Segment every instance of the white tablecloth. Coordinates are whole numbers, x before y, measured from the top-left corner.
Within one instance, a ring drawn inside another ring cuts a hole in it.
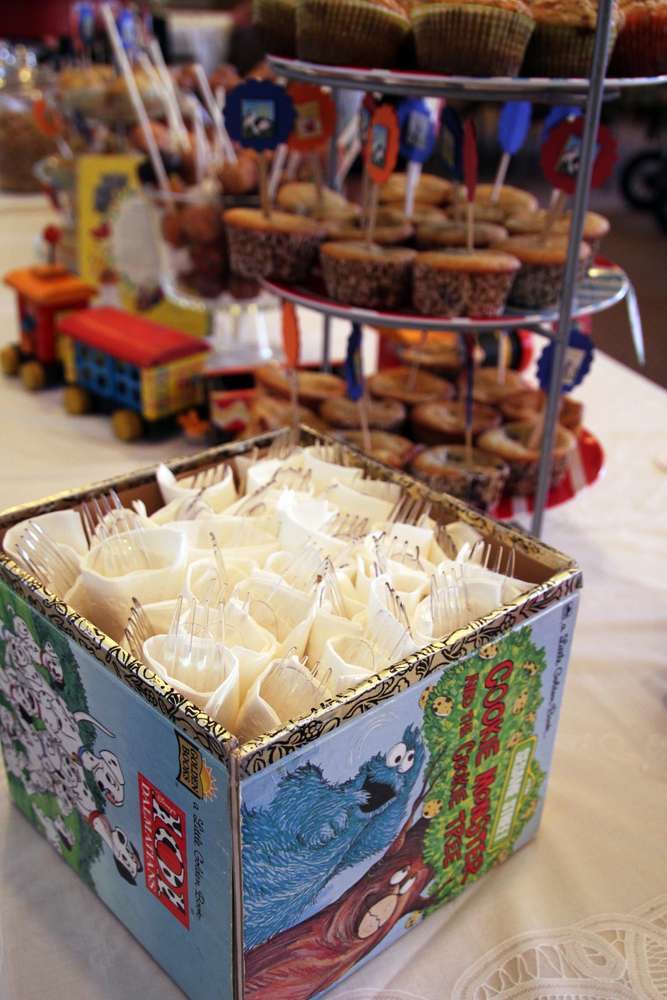
[[[606,475],[593,487],[546,517],[545,540],[578,559],[584,570],[585,585],[541,832],[535,841],[330,994],[333,1000],[624,1000],[667,997],[667,476],[654,461],[667,453],[667,393],[600,353],[579,395],[586,404],[586,425],[601,438],[607,453]],[[2,776],[0,787],[0,997],[4,1000],[168,1000],[182,995],[119,924],[9,804]],[[113,439],[108,419],[91,417],[76,421],[62,414],[59,389],[35,399],[9,381],[0,383],[0,507],[128,470],[185,449],[181,441],[126,446]],[[30,261],[32,236],[46,215],[30,201],[4,216],[0,228],[0,270]],[[12,297],[4,291],[0,299],[0,339],[13,337]],[[602,345],[604,321],[597,324]]]

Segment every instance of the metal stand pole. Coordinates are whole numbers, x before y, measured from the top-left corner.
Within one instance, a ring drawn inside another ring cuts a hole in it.
[[[552,468],[557,415],[576,287],[579,262],[579,247],[582,237],[595,153],[596,141],[604,90],[613,0],[600,0],[594,52],[592,62],[578,175],[573,205],[563,289],[560,305],[560,313],[544,425],[537,489],[535,494],[532,531],[538,537],[541,533]]]
[[[343,104],[340,91],[336,87],[331,94],[336,108],[335,129],[330,141],[326,174],[326,183],[331,188],[335,190],[338,161],[337,144],[341,126],[340,120]],[[321,367],[324,372],[331,372],[331,320],[330,316],[324,316],[322,330],[322,352]]]

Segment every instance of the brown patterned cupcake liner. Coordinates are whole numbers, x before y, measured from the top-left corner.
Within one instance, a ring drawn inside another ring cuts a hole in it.
[[[241,277],[253,279],[271,278],[289,283],[301,283],[306,279],[317,259],[321,236],[277,230],[260,230],[238,227],[227,224],[227,236],[231,271]]]
[[[447,3],[421,4],[413,9],[412,20],[418,63],[422,70],[451,74],[513,76],[518,74],[534,25],[533,19],[520,12],[500,9],[482,4],[459,6]]]
[[[296,56],[296,0],[254,0],[253,7],[253,17],[267,51],[275,55],[290,58]]]
[[[502,313],[513,279],[513,272],[492,272],[472,273],[460,270],[447,270],[424,265],[417,261],[414,266],[413,281],[413,304],[421,314],[433,316],[495,316]]]
[[[657,10],[648,10],[639,14],[628,14],[623,28],[617,38],[610,65],[610,75],[620,77],[631,76],[652,76],[667,73],[667,6]]]
[[[370,258],[366,261],[333,257],[322,254],[322,270],[328,295],[337,301],[372,309],[390,309],[399,307],[409,301],[411,261],[375,260]]]
[[[483,456],[477,451],[473,451],[473,465],[469,467],[465,465],[465,447],[460,445],[449,445],[426,450],[414,458],[410,465],[410,472],[436,492],[448,494],[466,502],[478,510],[485,512],[493,508],[500,499],[509,475],[509,469],[507,464],[491,455]],[[452,462],[438,474],[426,473],[422,464],[427,457],[441,453]]]
[[[408,18],[397,10],[371,0],[301,0],[297,7],[296,22],[297,51],[299,58],[327,64],[390,68],[396,64],[401,46],[409,31]]]
[[[595,29],[537,22],[527,49],[522,75],[544,77],[569,78],[588,78],[590,73],[595,42]],[[617,28],[612,27],[609,51],[613,48]]]

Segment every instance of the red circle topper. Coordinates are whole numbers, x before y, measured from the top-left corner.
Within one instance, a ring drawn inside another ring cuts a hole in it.
[[[298,83],[290,85],[288,92],[293,102],[295,113],[295,118],[292,132],[288,140],[288,147],[301,153],[316,152],[322,148],[334,133],[336,117],[336,109],[332,98],[318,86]]]
[[[399,151],[400,137],[400,128],[395,110],[389,104],[383,104],[375,110],[372,117],[364,150],[364,161],[370,180],[379,185],[387,182],[395,167]]]
[[[541,151],[540,164],[546,178],[552,186],[561,190],[567,194],[574,194],[579,168],[584,121],[581,116],[573,120],[566,120],[550,131]],[[592,173],[591,187],[600,187],[611,175],[617,156],[617,145],[614,136],[606,126],[600,126],[597,137],[597,146]]]

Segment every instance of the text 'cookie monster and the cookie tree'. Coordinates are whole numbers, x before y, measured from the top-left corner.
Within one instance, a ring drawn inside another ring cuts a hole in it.
[[[544,650],[533,644],[528,626],[483,649],[475,656],[448,669],[425,700],[424,734],[430,754],[441,756],[433,788],[423,808],[430,822],[424,840],[424,859],[434,869],[435,881],[432,890],[437,905],[461,891],[468,884],[499,861],[506,860],[525,824],[535,811],[544,774],[534,757],[534,726],[541,701],[541,676],[546,666]]]

